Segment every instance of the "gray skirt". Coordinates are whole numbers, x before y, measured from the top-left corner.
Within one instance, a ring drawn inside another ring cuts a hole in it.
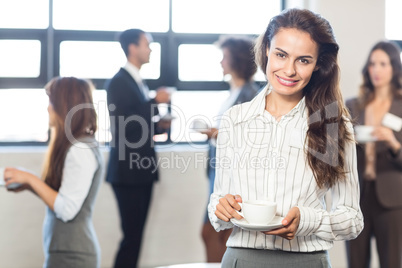
[[[278,250],[251,249],[249,248],[232,248],[228,247],[223,257],[221,267],[224,268],[293,268],[331,268],[328,252],[326,251],[310,252],[306,253],[302,252],[289,252]]]
[[[93,254],[84,254],[72,252],[53,252],[46,255],[43,268],[100,268],[100,256]]]

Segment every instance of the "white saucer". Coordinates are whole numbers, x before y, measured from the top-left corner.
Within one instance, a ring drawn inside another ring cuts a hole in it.
[[[283,227],[282,222],[283,218],[285,217],[275,216],[271,222],[265,225],[249,224],[244,218],[240,220],[238,220],[234,218],[231,219],[231,222],[235,225],[243,229],[251,231],[268,231],[281,227]]]

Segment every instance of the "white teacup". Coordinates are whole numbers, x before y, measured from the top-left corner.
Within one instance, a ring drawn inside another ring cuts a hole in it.
[[[255,224],[262,225],[267,224],[272,221],[276,213],[277,206],[276,202],[265,200],[247,200],[242,203],[239,203],[242,208],[239,214],[245,218],[250,224]]]
[[[360,125],[354,127],[355,131],[356,142],[357,141],[362,143],[367,142],[371,142],[376,141],[376,139],[372,134],[372,133],[374,130],[374,126]]]

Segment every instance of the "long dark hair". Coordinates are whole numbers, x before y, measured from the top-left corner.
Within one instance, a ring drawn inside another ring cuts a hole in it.
[[[389,57],[392,68],[393,73],[391,83],[391,90],[394,97],[398,98],[402,98],[402,67],[401,58],[400,54],[401,52],[397,44],[391,41],[384,40],[376,43],[370,51],[365,64],[362,70],[363,82],[360,87],[359,94],[359,98],[360,108],[364,109],[363,108],[374,99],[374,86],[371,81],[368,69],[370,64],[370,59],[373,52],[377,50],[381,50],[385,52]]]
[[[318,69],[314,71],[309,82],[303,90],[306,106],[308,110],[309,117],[308,121],[309,125],[306,138],[308,146],[307,153],[307,159],[319,187],[332,186],[338,181],[345,179],[346,175],[345,166],[345,145],[348,140],[351,140],[351,134],[347,129],[345,117],[350,115],[345,107],[339,86],[340,73],[337,58],[339,47],[335,40],[334,33],[328,21],[319,15],[305,9],[289,9],[284,11],[280,14],[272,18],[265,32],[259,37],[255,48],[256,60],[261,69],[265,72],[268,61],[266,50],[270,48],[272,40],[279,30],[284,28],[291,29],[296,29],[308,33],[312,39],[319,46],[317,65]]]
[[[96,113],[93,106],[92,93],[93,86],[91,82],[85,80],[72,77],[55,77],[45,87],[47,93],[49,97],[49,101],[55,113],[54,124],[51,128],[51,136],[48,151],[43,170],[43,177],[46,183],[52,188],[57,191],[59,190],[61,183],[64,164],[67,152],[72,144],[67,134],[71,134],[73,139],[78,139],[87,136],[93,136],[97,129]],[[71,122],[66,126],[66,122],[69,112],[84,104],[86,108],[74,110],[74,114],[71,118]]]

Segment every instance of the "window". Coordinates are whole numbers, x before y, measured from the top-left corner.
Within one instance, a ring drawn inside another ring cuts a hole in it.
[[[220,66],[219,62],[221,58],[221,51],[217,47],[213,45],[188,44],[184,44],[179,46],[178,60],[179,72],[179,80],[186,81],[218,81],[222,80],[222,70]]]
[[[38,77],[40,73],[41,43],[37,40],[0,40],[0,77]]]
[[[167,32],[169,27],[169,1],[165,0],[112,0],[114,1],[106,0],[53,0],[54,10],[53,8],[54,18],[53,25],[55,29],[66,30],[81,30],[104,31],[121,31],[130,28],[140,28],[148,32]]]
[[[219,112],[219,109],[224,100],[229,96],[228,91],[176,91],[172,97],[172,114],[175,118],[172,122],[171,140],[174,142],[188,141],[186,142],[198,142],[206,140],[206,136],[198,132],[191,129],[191,125],[196,119],[204,121],[211,127],[216,127],[216,116]]]
[[[49,23],[49,0],[13,0],[11,1],[0,1],[0,28],[15,28],[38,29],[44,29],[48,27]]]
[[[10,89],[6,90],[0,90],[0,123],[1,127],[0,138],[0,142],[14,142],[23,141],[46,142],[48,139],[48,114],[47,110],[48,104],[48,97],[46,94],[44,89]],[[14,100],[11,103],[10,100]]]
[[[246,1],[236,0],[195,0],[191,1],[185,0],[173,0],[173,8],[172,25],[173,31],[183,33],[203,33],[226,34],[260,34],[265,28],[272,17],[281,11],[281,1],[272,1],[250,0]]]
[[[126,58],[118,42],[81,41],[63,41],[60,45],[60,76],[73,76],[89,78],[106,78],[111,77],[116,73],[119,68],[125,64]],[[141,68],[141,73],[144,78],[149,79],[158,79],[160,75],[160,44],[156,43],[150,45],[152,50],[150,62]]]
[[[280,12],[283,0],[252,0],[248,1],[232,0],[149,0],[145,1],[139,0],[15,0],[11,1],[0,1],[0,83],[0,125],[12,126],[0,133],[0,143],[45,143],[48,139],[47,97],[42,87],[54,76],[75,76],[92,80],[97,88],[93,95],[99,122],[98,140],[102,142],[110,142],[109,120],[104,85],[126,61],[117,39],[120,32],[129,28],[140,28],[152,34],[153,39],[150,63],[141,68],[141,75],[145,78],[150,89],[166,86],[177,88],[172,98],[172,113],[177,118],[173,121],[170,135],[154,138],[158,141],[170,140],[174,142],[206,141],[203,135],[190,130],[191,121],[197,117],[205,118],[213,125],[215,116],[221,104],[228,95],[228,84],[220,66],[221,52],[214,44],[222,34],[239,34],[255,37],[264,30],[272,16]],[[259,70],[254,79],[264,82],[266,77]],[[185,114],[185,121],[179,116]]]
[[[103,144],[110,141],[111,140],[110,125],[109,116],[107,108],[106,91],[104,90],[98,89],[93,92],[93,95],[94,107],[96,111],[97,115],[97,123],[98,129],[96,133],[96,139],[102,144]]]

